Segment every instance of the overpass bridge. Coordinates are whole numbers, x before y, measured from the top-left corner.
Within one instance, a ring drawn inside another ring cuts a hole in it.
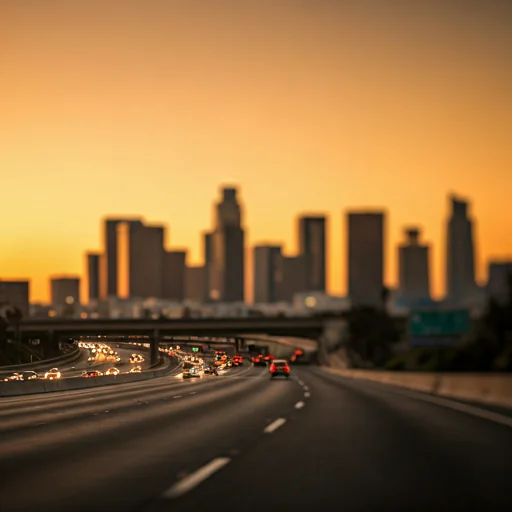
[[[243,343],[242,335],[258,334],[274,336],[305,338],[317,340],[320,352],[341,342],[347,327],[348,312],[341,315],[323,316],[292,317],[190,318],[171,319],[165,318],[151,319],[26,319],[19,324],[19,337],[23,340],[38,338],[43,343],[53,343],[60,339],[85,335],[114,336],[147,336],[151,345],[152,359],[158,359],[158,341],[165,336],[177,336],[182,335],[191,336],[234,337],[237,343]]]

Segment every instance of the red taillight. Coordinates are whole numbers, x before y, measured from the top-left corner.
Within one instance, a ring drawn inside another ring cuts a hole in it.
[[[273,363],[270,367],[270,372],[275,372],[276,370],[276,368],[274,364]]]
[[[284,371],[288,373],[290,370],[291,369],[287,366],[285,366],[284,369]]]

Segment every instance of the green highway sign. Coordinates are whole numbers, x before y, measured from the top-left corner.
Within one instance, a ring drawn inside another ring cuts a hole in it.
[[[421,310],[411,311],[409,317],[409,334],[413,337],[433,337],[458,336],[469,333],[470,329],[470,320],[469,311],[464,309],[458,310]]]

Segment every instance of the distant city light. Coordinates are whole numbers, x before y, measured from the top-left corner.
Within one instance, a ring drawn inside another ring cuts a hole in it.
[[[315,297],[311,296],[310,296],[305,299],[305,305],[310,308],[314,308],[315,307],[317,303],[317,299]]]

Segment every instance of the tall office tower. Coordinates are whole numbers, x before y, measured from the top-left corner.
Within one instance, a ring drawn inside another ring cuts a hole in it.
[[[384,212],[351,212],[347,214],[348,232],[348,293],[353,307],[365,306],[379,308],[383,306],[382,294],[383,290],[384,248]]]
[[[100,299],[105,300],[109,298],[118,296],[118,277],[119,273],[118,268],[118,225],[122,223],[127,224],[142,225],[141,219],[106,219],[103,226],[103,248],[100,260]]]
[[[4,308],[10,307],[19,309],[24,317],[29,317],[29,292],[30,284],[28,280],[22,280],[18,281],[10,280],[4,280],[0,279],[0,305]]]
[[[203,233],[203,258],[205,270],[206,288],[206,300],[208,301],[211,297],[211,291],[213,283],[212,280],[213,256],[213,237],[212,233]]]
[[[488,269],[488,276],[487,291],[489,296],[501,305],[505,305],[507,303],[512,292],[509,288],[510,282],[509,280],[512,279],[512,261],[503,261],[499,262],[495,261],[490,261]]]
[[[161,226],[146,226],[141,223],[129,222],[118,223],[117,230],[118,243],[117,247],[118,293],[119,298],[161,298],[163,293],[163,286],[162,279],[164,268],[164,234],[165,228]]]
[[[99,292],[100,268],[100,261],[101,255],[98,253],[94,253],[90,252],[86,254],[87,262],[88,291],[88,299],[89,303],[98,300],[100,295]]]
[[[202,266],[187,266],[185,270],[185,299],[203,303],[207,297],[207,292],[206,269],[204,265]]]
[[[222,188],[222,199],[216,206],[216,219],[212,242],[212,252],[211,297],[222,302],[244,302],[244,232],[241,225],[241,209],[237,199],[237,189],[230,187]]]
[[[429,245],[424,245],[419,243],[420,230],[415,228],[405,230],[407,241],[398,247],[399,270],[399,292],[402,299],[409,303],[418,303],[430,299],[429,257]]]
[[[279,259],[276,281],[276,289],[277,301],[282,302],[292,302],[295,295],[302,292],[306,289],[307,279],[306,269],[307,261],[303,255],[293,257],[281,256]]]
[[[473,224],[472,220],[468,217],[468,203],[453,196],[450,196],[451,208],[451,215],[448,221],[447,234],[446,270],[447,300],[452,306],[460,306],[468,304],[475,295],[476,290],[475,273],[475,260],[474,245]]]
[[[164,298],[168,300],[179,302],[183,301],[185,297],[185,283],[186,261],[187,254],[186,251],[166,251],[164,255],[164,271],[163,275],[164,293]]]
[[[304,216],[299,218],[298,225],[299,253],[304,256],[306,268],[306,291],[326,291],[326,216]]]
[[[253,248],[253,264],[254,268],[253,272],[254,284],[254,303],[259,304],[272,303],[277,301],[277,280],[280,267],[281,247],[272,245],[260,245]]]
[[[50,280],[51,304],[54,308],[66,307],[67,305],[80,304],[80,277],[64,276],[60,277],[52,277]]]

